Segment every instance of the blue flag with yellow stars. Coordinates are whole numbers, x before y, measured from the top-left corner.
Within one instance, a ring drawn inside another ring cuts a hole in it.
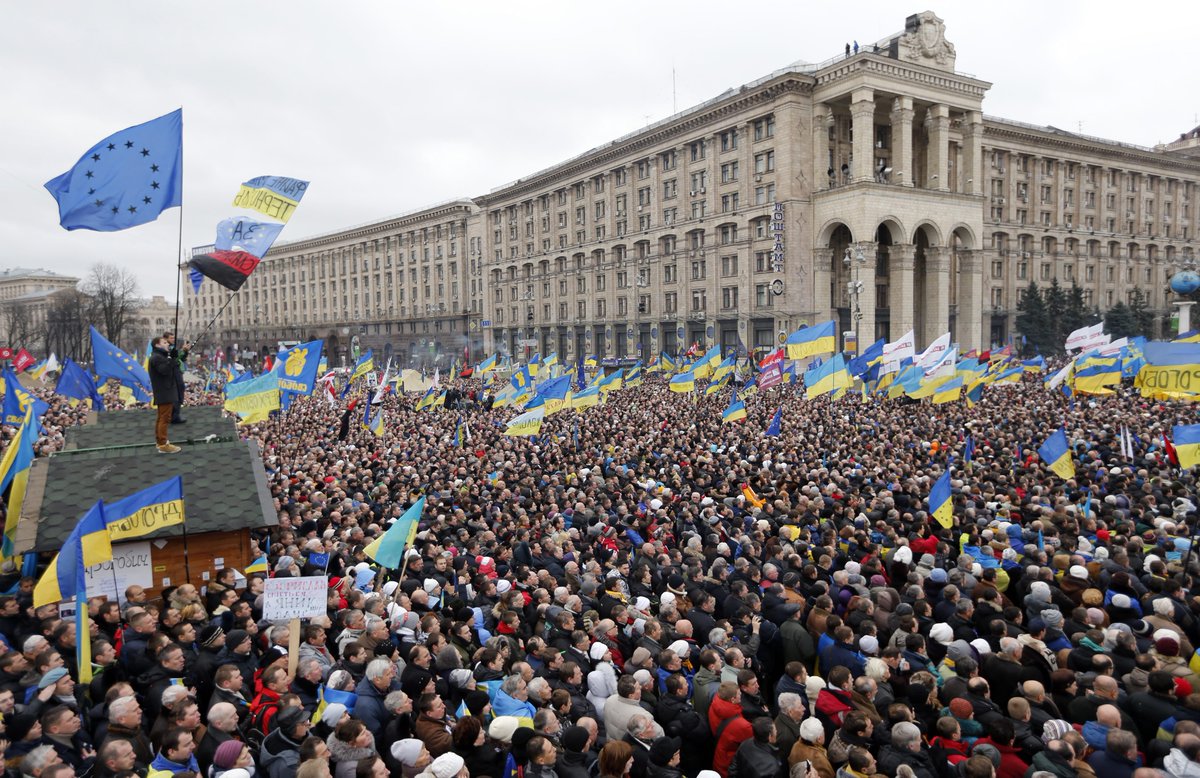
[[[60,226],[68,230],[118,231],[154,221],[164,209],[182,205],[182,108],[156,119],[124,129],[103,139],[88,150],[71,169],[46,183],[45,187],[59,204]]]
[[[95,374],[102,378],[113,378],[135,390],[140,389],[147,394],[153,393],[147,371],[136,360],[106,339],[92,326],[90,330]]]

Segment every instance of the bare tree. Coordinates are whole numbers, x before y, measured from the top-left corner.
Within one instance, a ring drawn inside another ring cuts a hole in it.
[[[32,313],[27,304],[17,301],[6,301],[0,309],[0,316],[8,346],[12,347],[14,351],[19,347],[36,348],[36,344],[30,340],[33,333],[33,327],[31,319]]]
[[[90,269],[87,277],[81,285],[80,290],[92,298],[95,311],[95,324],[110,342],[116,343],[120,341],[128,321],[139,305],[139,289],[136,276],[129,270],[104,263],[98,263]]]
[[[66,289],[55,294],[47,311],[47,350],[56,353],[60,358],[69,357],[79,362],[85,361],[89,358],[90,340],[87,336],[87,326],[93,321],[92,299],[75,289]]]

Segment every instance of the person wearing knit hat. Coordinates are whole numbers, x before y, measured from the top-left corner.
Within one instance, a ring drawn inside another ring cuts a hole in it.
[[[1050,719],[1043,725],[1043,733],[1041,737],[1042,742],[1047,744],[1052,741],[1061,739],[1063,735],[1072,730],[1073,728],[1069,723],[1061,719]]]
[[[475,689],[464,694],[464,704],[471,715],[475,716],[486,721],[487,714],[490,708],[490,699],[486,690],[480,689]]]
[[[212,761],[213,767],[222,770],[229,770],[234,768],[243,750],[248,747],[243,742],[233,739],[229,739],[217,746]]]
[[[1156,653],[1165,657],[1177,657],[1180,649],[1179,642],[1174,635],[1163,635],[1155,638],[1154,649]]]
[[[649,760],[651,764],[660,767],[677,767],[682,740],[676,737],[664,736],[654,740],[649,749]]]
[[[972,704],[964,698],[960,697],[956,697],[950,701],[948,706],[952,716],[957,719],[964,720],[973,718],[974,710]]]
[[[454,778],[465,773],[465,760],[457,754],[450,752],[440,756],[431,763],[422,774],[434,778]]]
[[[432,760],[422,740],[414,738],[400,739],[393,743],[390,748],[393,758],[405,768],[412,770],[421,770],[428,766]]]
[[[499,716],[492,721],[488,728],[488,736],[494,740],[504,743],[511,743],[514,734],[520,725],[519,719],[514,716]]]
[[[877,656],[879,649],[878,639],[871,635],[863,635],[859,641],[859,647],[861,652],[868,656]]]
[[[333,702],[335,703],[329,703],[321,714],[321,721],[331,730],[337,726],[348,713],[345,704]]]
[[[68,676],[67,670],[63,666],[46,671],[38,682],[38,689],[42,690],[55,685],[62,679]]]
[[[591,645],[588,650],[588,657],[594,662],[601,662],[605,656],[610,653],[609,647],[603,643],[597,642]]]
[[[563,729],[560,737],[560,741],[566,753],[564,756],[572,754],[579,755],[583,755],[587,748],[590,737],[590,733],[586,728],[579,726],[570,726]]]
[[[651,660],[651,654],[649,650],[640,646],[633,651],[631,658],[627,661],[627,665],[631,665],[636,668],[642,668],[648,665]]]
[[[247,631],[236,629],[227,633],[226,642],[227,649],[231,652],[252,638]]]
[[[953,641],[954,637],[953,629],[947,623],[937,623],[932,626],[930,630],[930,638],[938,643],[944,645],[948,645]]]
[[[219,643],[220,639],[225,633],[221,626],[214,624],[209,624],[202,628],[198,634],[197,640],[202,647],[214,647]]]

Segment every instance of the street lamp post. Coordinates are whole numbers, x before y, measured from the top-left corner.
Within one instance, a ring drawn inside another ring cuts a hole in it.
[[[861,268],[866,264],[866,256],[861,248],[856,248],[852,255],[851,247],[847,247],[844,252],[843,265],[853,277],[847,283],[847,289],[852,315],[855,337],[855,356],[859,354],[859,343],[862,336],[859,330],[863,316],[861,309],[860,298],[864,286],[860,278]]]

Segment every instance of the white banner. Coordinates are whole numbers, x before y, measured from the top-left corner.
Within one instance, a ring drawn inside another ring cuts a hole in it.
[[[1067,338],[1065,345],[1066,350],[1073,350],[1088,347],[1087,343],[1103,335],[1103,322],[1091,326],[1078,329],[1072,332]]]
[[[306,577],[283,577],[266,579],[263,594],[263,619],[271,622],[309,618],[325,615],[327,611],[328,579],[324,576],[310,576]]]
[[[153,587],[153,568],[151,558],[151,543],[147,541],[113,544],[113,560],[85,568],[86,590],[88,596],[106,596],[109,601],[125,602],[124,597],[125,590],[130,586],[136,585],[145,588]]]
[[[927,368],[937,364],[951,345],[950,333],[948,332],[940,336],[932,343],[918,356],[914,358],[914,364],[923,368]]]
[[[915,352],[915,332],[911,330],[897,340],[886,344],[883,348],[883,360],[880,375],[899,371],[901,361],[905,358],[911,358]]]

